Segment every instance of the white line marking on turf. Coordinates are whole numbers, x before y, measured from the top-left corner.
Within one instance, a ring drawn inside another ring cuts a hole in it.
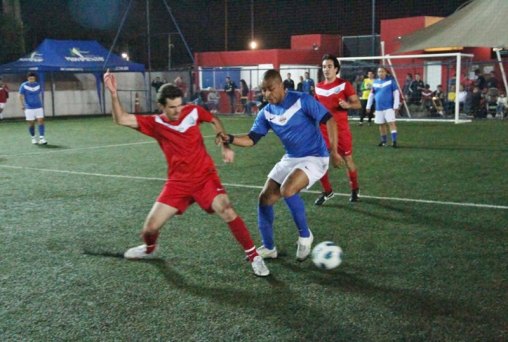
[[[36,152],[29,152],[25,153],[13,154],[12,155],[8,154],[0,155],[0,157],[14,157],[32,155],[42,155],[58,153],[65,152],[69,152],[85,150],[89,150],[107,148],[123,147],[128,146],[148,144],[157,142],[154,140],[149,140],[147,141],[135,142],[131,143],[113,144],[107,145],[103,145],[84,147],[80,147],[64,149],[50,150],[46,149],[45,151],[40,150]],[[209,136],[203,136],[203,138],[215,138],[215,135],[211,135]]]
[[[2,168],[48,172],[80,175],[101,177],[114,178],[119,178],[143,180],[147,180],[166,181],[166,178],[123,175],[105,174],[85,172],[65,170],[35,168],[29,167],[9,165],[0,165],[0,168]],[[458,206],[467,207],[471,207],[508,210],[508,206],[500,205],[469,203],[427,200],[420,199],[400,198],[394,197],[372,196],[362,194],[360,198],[376,199],[383,200],[418,203],[433,204]],[[223,186],[253,189],[261,189],[264,187],[262,186],[228,183],[223,183]],[[301,192],[317,194],[321,193],[320,191],[310,190],[305,190]],[[351,194],[341,193],[335,193],[336,195],[348,197]]]

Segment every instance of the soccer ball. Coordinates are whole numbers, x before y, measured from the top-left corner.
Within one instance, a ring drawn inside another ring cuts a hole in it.
[[[339,266],[342,262],[342,258],[343,252],[341,248],[334,243],[330,241],[325,241],[318,244],[313,248],[312,253],[312,261],[318,268],[326,270],[330,270],[335,268]]]

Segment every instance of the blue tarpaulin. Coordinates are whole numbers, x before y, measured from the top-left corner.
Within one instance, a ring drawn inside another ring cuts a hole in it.
[[[25,73],[31,71],[37,72],[40,84],[44,87],[45,72],[54,72],[93,73],[97,81],[97,91],[101,105],[103,107],[102,90],[102,75],[108,69],[113,72],[145,72],[145,68],[143,64],[136,63],[125,60],[119,56],[110,52],[96,41],[68,40],[61,40],[45,39],[33,52],[20,58],[16,61],[2,65],[0,65],[0,74],[8,74]]]

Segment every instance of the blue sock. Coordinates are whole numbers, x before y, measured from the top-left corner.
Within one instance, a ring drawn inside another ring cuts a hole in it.
[[[45,127],[44,124],[40,124],[42,125],[38,125],[39,136],[44,136],[45,131]]]
[[[33,126],[29,126],[29,132],[32,137],[34,137],[35,133],[35,127]]]
[[[391,134],[392,142],[396,142],[397,140],[397,131],[391,131]]]
[[[261,235],[262,241],[264,246],[269,249],[274,249],[273,225],[274,217],[274,213],[273,206],[266,206],[258,205],[258,228]]]
[[[381,137],[381,141],[386,144],[387,142],[387,135],[382,135]]]
[[[298,229],[300,237],[309,237],[310,233],[307,222],[305,211],[304,202],[301,198],[298,193],[290,197],[284,199],[290,211],[294,221]]]

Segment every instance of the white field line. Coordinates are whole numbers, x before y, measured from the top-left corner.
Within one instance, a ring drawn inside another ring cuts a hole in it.
[[[24,170],[66,174],[90,176],[114,178],[132,179],[139,180],[152,180],[164,182],[167,178],[135,176],[124,175],[106,174],[85,172],[66,170],[46,169],[9,165],[0,165],[0,168]],[[439,201],[416,199],[378,196],[371,196],[361,194],[361,198],[393,201],[418,203],[443,205],[480,208],[499,209],[508,210],[508,206],[486,204]],[[262,186],[230,183],[223,183],[224,186],[233,187],[252,189],[262,189]],[[317,194],[321,191],[309,190],[304,190],[303,192]],[[350,196],[349,194],[343,193],[335,193],[339,196]]]

